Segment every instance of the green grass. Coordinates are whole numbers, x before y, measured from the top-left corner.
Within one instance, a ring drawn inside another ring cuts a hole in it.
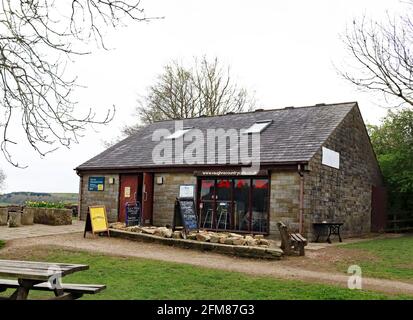
[[[398,238],[386,239],[379,239],[343,245],[339,248],[352,249],[357,249],[366,252],[369,256],[373,255],[374,259],[368,258],[362,259],[354,262],[362,268],[362,274],[371,277],[391,279],[406,279],[413,280],[413,235]],[[339,263],[339,267],[342,271],[348,266],[340,265]]]
[[[91,268],[87,271],[79,272],[64,278],[64,282],[107,284],[107,290],[94,296],[86,295],[83,299],[387,299],[391,298],[402,299],[412,299],[408,296],[390,296],[379,293],[367,291],[355,291],[340,287],[289,280],[280,280],[268,277],[258,277],[235,272],[222,271],[181,264],[134,258],[112,257],[96,254],[58,250],[45,254],[32,254],[31,259],[45,261],[79,263],[88,264]],[[44,297],[44,293],[35,292],[33,297]]]
[[[6,241],[1,240],[0,241],[0,250],[3,246],[4,248],[5,242]]]

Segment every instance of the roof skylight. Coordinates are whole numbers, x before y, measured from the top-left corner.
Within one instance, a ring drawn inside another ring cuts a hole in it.
[[[177,139],[181,138],[184,134],[192,129],[193,128],[182,128],[184,129],[180,129],[176,131],[170,135],[165,138],[166,139]]]
[[[253,125],[244,131],[244,134],[255,133],[260,133],[269,126],[272,122],[272,120],[262,120],[255,122]]]

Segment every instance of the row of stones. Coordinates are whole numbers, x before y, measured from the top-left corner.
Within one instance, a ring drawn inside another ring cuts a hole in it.
[[[269,247],[270,245],[270,241],[265,239],[263,235],[248,235],[244,236],[239,234],[222,232],[201,231],[197,232],[192,232],[187,235],[186,239],[192,240],[230,245],[252,246]],[[147,234],[158,236],[164,238],[169,238],[180,239],[184,238],[181,231],[173,231],[172,229],[165,227],[161,227],[147,226],[149,227],[133,226],[128,227],[123,223],[118,222],[110,224],[111,228],[115,229]]]
[[[35,208],[27,207],[20,211],[11,211],[7,208],[0,208],[0,225],[7,225],[10,227],[18,227],[24,225],[32,225],[35,223],[50,225],[68,225],[72,224],[72,210],[68,209],[44,208]]]
[[[281,258],[283,254],[282,250],[278,248],[265,248],[254,246],[227,245],[219,243],[204,242],[195,240],[183,239],[165,238],[149,234],[116,229],[110,228],[110,237],[118,237],[129,240],[156,243],[179,247],[189,249],[194,249],[204,251],[213,251],[217,253],[249,258],[268,259],[272,260]]]

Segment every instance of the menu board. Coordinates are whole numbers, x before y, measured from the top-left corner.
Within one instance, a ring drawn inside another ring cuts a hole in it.
[[[135,202],[137,203],[127,203],[125,208],[126,216],[126,226],[130,226],[139,225],[141,224],[141,207],[140,202]]]
[[[174,226],[174,230],[177,226],[181,226],[186,230],[184,231],[197,230],[198,228],[198,223],[196,211],[195,204],[193,200],[181,200],[177,199],[175,203]]]

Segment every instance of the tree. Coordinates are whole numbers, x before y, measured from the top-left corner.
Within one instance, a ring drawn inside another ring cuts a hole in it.
[[[413,106],[413,57],[412,53],[413,45],[413,21],[411,17],[413,8],[413,0],[407,0],[408,9],[404,15],[391,17],[389,13],[387,20],[383,22],[374,21],[365,17],[358,20],[354,20],[351,28],[347,30],[344,39],[345,46],[349,54],[351,61],[346,67],[346,71],[339,71],[342,76],[362,90],[379,92],[383,94],[385,99],[394,98],[398,106],[403,105]]]
[[[146,95],[139,103],[137,109],[137,113],[143,123],[151,123],[155,121],[170,119],[182,119],[201,116],[211,116],[224,114],[232,112],[236,113],[243,111],[250,110],[254,104],[254,99],[248,94],[247,90],[238,86],[233,80],[230,73],[230,68],[222,66],[217,57],[210,61],[205,56],[199,61],[195,58],[193,67],[186,67],[181,63],[174,61],[165,66],[162,74],[159,75],[155,84],[149,87]],[[122,133],[129,135],[133,133],[139,128],[139,124],[125,127]]]
[[[0,169],[0,190],[4,187],[5,179],[6,181],[6,176],[3,170]]]
[[[405,109],[397,112],[390,111],[379,126],[369,126],[369,134],[381,168],[385,179],[389,188],[391,201],[395,207],[401,206],[407,208],[413,206],[413,110],[409,109]]]
[[[82,47],[90,40],[94,40],[100,46],[105,48],[102,35],[102,29],[108,26],[115,27],[121,23],[130,20],[142,21],[147,19],[139,6],[141,1],[101,0],[77,0],[65,1],[43,0],[2,0],[0,6],[0,105],[4,113],[4,119],[0,126],[3,131],[1,149],[7,160],[15,166],[20,166],[13,159],[7,148],[10,143],[16,143],[9,133],[9,127],[15,123],[20,123],[28,142],[39,154],[43,155],[55,150],[57,145],[69,147],[72,142],[78,143],[78,138],[87,125],[96,123],[106,124],[113,118],[114,110],[108,110],[105,118],[97,120],[92,110],[86,110],[83,116],[78,116],[75,101],[71,99],[71,94],[76,85],[76,79],[68,79],[65,75],[65,67],[74,56],[91,53]]]

